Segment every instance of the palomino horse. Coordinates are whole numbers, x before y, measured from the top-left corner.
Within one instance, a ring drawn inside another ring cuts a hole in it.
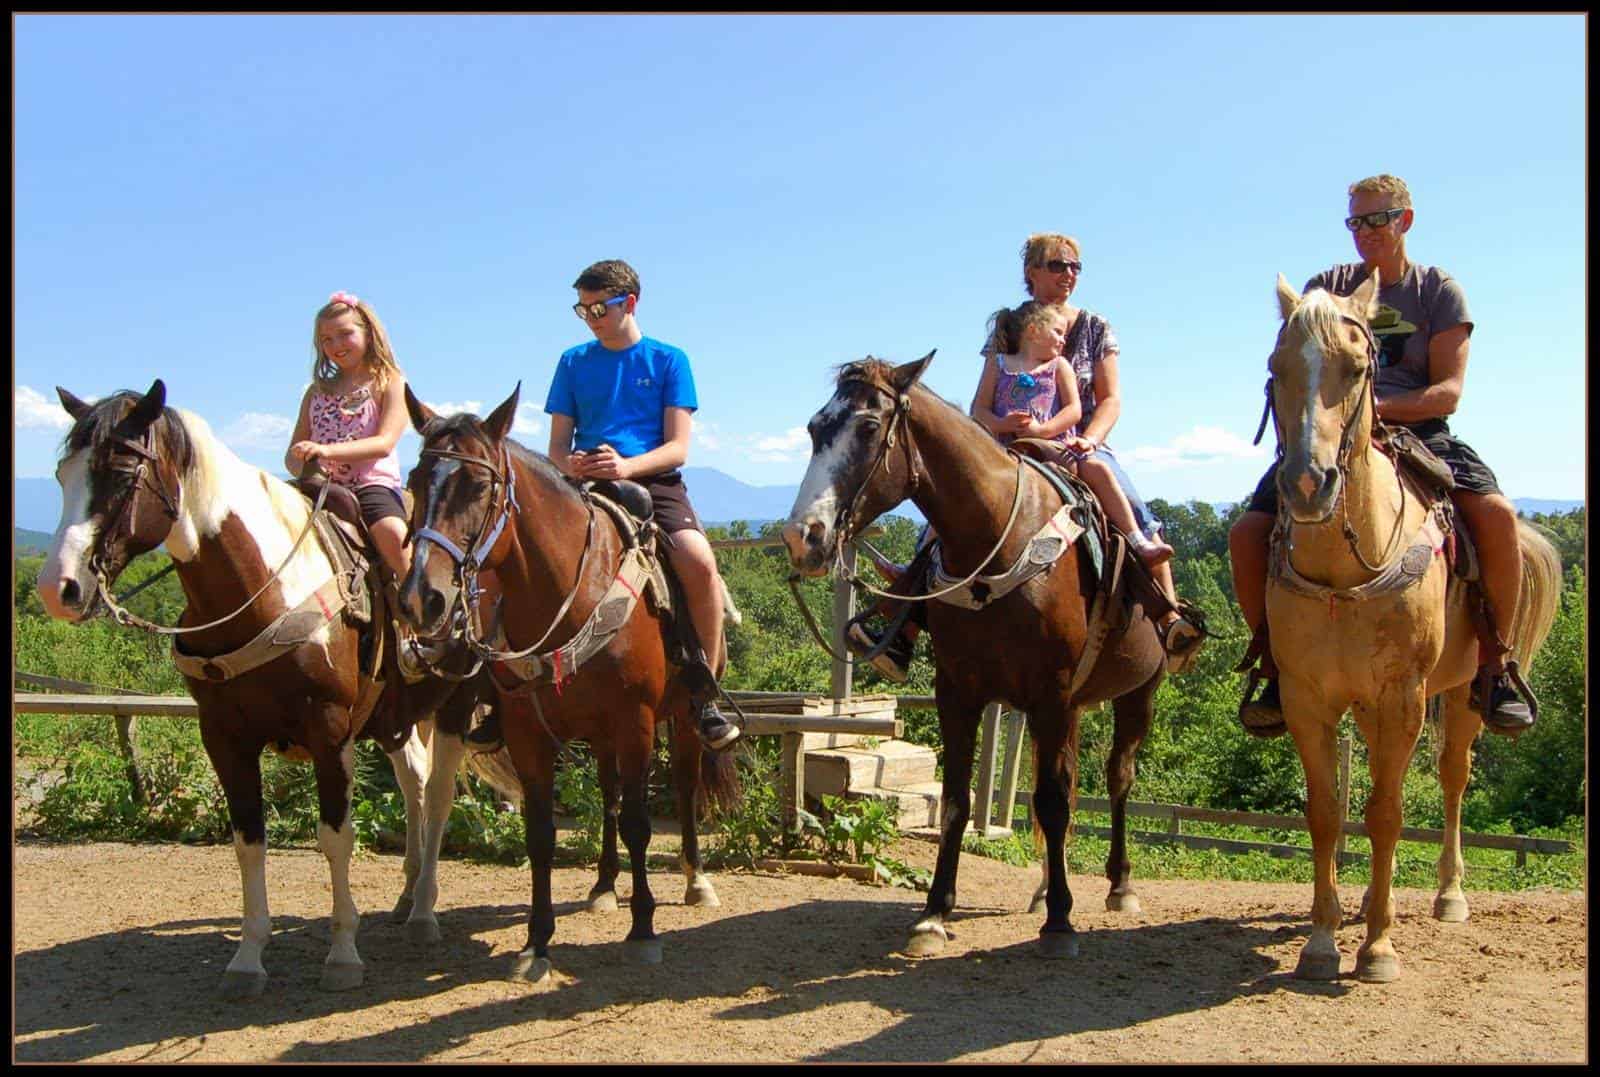
[[[1307,774],[1307,819],[1314,845],[1315,873],[1312,933],[1299,958],[1297,977],[1333,980],[1340,972],[1335,850],[1342,823],[1337,795],[1335,751],[1339,718],[1349,708],[1368,747],[1372,791],[1364,814],[1372,849],[1372,880],[1367,892],[1365,941],[1357,953],[1356,975],[1364,981],[1389,982],[1400,972],[1392,939],[1394,851],[1402,824],[1401,783],[1421,730],[1428,696],[1444,694],[1439,766],[1445,801],[1445,839],[1440,857],[1434,915],[1449,922],[1467,919],[1460,845],[1460,807],[1470,768],[1469,748],[1482,723],[1468,701],[1478,653],[1466,583],[1449,575],[1434,507],[1372,442],[1376,349],[1367,324],[1377,309],[1377,274],[1346,299],[1315,289],[1302,298],[1279,275],[1278,296],[1284,324],[1268,365],[1281,461],[1277,479],[1280,501],[1266,602],[1272,654],[1280,672],[1283,713]],[[1512,651],[1525,668],[1554,623],[1561,569],[1554,548],[1527,525],[1518,523],[1524,574],[1511,634]]]
[[[1076,782],[1079,712],[1087,705],[1113,699],[1116,740],[1105,769],[1113,807],[1107,909],[1137,911],[1125,842],[1125,808],[1134,773],[1134,753],[1151,726],[1155,693],[1165,674],[1165,652],[1141,604],[1105,638],[1098,660],[1073,684],[1090,639],[1090,608],[1096,580],[1078,543],[1050,569],[976,611],[938,601],[928,610],[936,659],[935,692],[945,753],[942,798],[942,839],[927,904],[906,949],[915,956],[939,951],[947,939],[962,839],[969,817],[975,739],[984,705],[1001,700],[1025,712],[1036,747],[1035,815],[1046,839],[1045,921],[1039,942],[1045,956],[1071,956],[1077,949],[1063,846]],[[917,383],[933,355],[896,367],[872,358],[842,367],[834,396],[808,423],[814,453],[783,535],[792,563],[803,574],[822,575],[844,541],[874,518],[910,497],[939,533],[947,573],[1003,572],[1019,563],[1063,505],[1049,481],[999,445],[970,418]]]
[[[629,849],[633,876],[632,925],[625,948],[637,960],[653,964],[661,959],[661,945],[653,930],[654,899],[648,886],[646,853],[651,833],[645,790],[658,722],[672,718],[672,762],[683,842],[681,866],[688,881],[685,904],[716,906],[716,891],[702,869],[694,818],[704,789],[716,803],[729,804],[738,792],[733,758],[702,751],[688,693],[669,662],[659,596],[646,603],[641,579],[628,576],[641,552],[629,549],[614,519],[571,485],[547,458],[509,439],[521,385],[485,421],[467,413],[441,418],[406,389],[412,423],[424,439],[419,462],[412,472],[414,561],[400,592],[402,612],[422,635],[437,638],[450,630],[452,615],[474,588],[477,569],[494,570],[502,593],[500,630],[510,651],[500,652],[469,636],[473,650],[490,659],[503,736],[521,788],[532,883],[528,943],[515,964],[514,977],[540,983],[549,974],[548,946],[555,927],[551,892],[555,758],[567,739],[585,739],[593,748],[607,808],[599,879],[588,898],[594,911],[616,909],[617,830]],[[619,584],[633,596],[637,609],[619,593]]]
[[[63,405],[74,419],[57,472],[63,491],[63,515],[37,586],[49,614],[73,622],[87,618],[131,559],[165,542],[188,601],[178,629],[153,629],[182,638],[180,667],[208,654],[221,662],[185,679],[198,705],[201,739],[224,790],[242,881],[244,910],[241,942],[225,973],[221,992],[229,998],[260,994],[268,979],[260,958],[272,932],[267,899],[260,754],[268,745],[295,757],[309,756],[315,768],[320,812],[319,845],[330,865],[333,892],[332,941],[321,984],[335,990],[360,985],[364,970],[354,942],[359,919],[347,876],[355,838],[350,815],[355,737],[372,736],[386,748],[405,799],[407,818],[405,888],[394,912],[417,940],[438,938],[432,911],[440,836],[453,799],[455,768],[480,682],[430,679],[401,691],[392,638],[387,641],[382,691],[360,674],[362,638],[345,616],[335,569],[317,539],[306,537],[311,516],[304,497],[287,484],[239,460],[192,412],[165,407],[165,385],[157,379],[146,395],[122,391],[92,405],[58,388]],[[438,710],[438,726],[428,738],[413,722]],[[431,823],[431,841],[422,837],[425,811]]]

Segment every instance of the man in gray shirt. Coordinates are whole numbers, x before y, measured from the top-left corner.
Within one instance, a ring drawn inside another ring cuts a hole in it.
[[[1375,389],[1378,418],[1388,424],[1407,426],[1449,467],[1456,483],[1452,498],[1477,547],[1492,625],[1502,639],[1516,609],[1521,581],[1520,550],[1514,505],[1500,492],[1493,473],[1471,448],[1450,432],[1447,417],[1455,411],[1462,397],[1472,323],[1462,287],[1445,271],[1408,260],[1404,240],[1415,219],[1409,191],[1401,178],[1385,174],[1361,180],[1349,187],[1349,227],[1362,262],[1336,266],[1312,278],[1306,285],[1346,297],[1376,269],[1381,273],[1380,309],[1370,324],[1379,352]],[[1277,508],[1276,463],[1258,485],[1245,511],[1230,532],[1230,551],[1236,595],[1247,625],[1256,632],[1264,620],[1269,538]],[[1532,713],[1503,672],[1494,677],[1488,702],[1474,697],[1473,704],[1491,730],[1513,736],[1532,726]],[[1240,706],[1240,721],[1254,734],[1273,737],[1285,731],[1275,676],[1256,699]]]

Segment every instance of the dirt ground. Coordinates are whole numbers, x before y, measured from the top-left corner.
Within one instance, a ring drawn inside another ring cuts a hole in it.
[[[325,862],[313,849],[273,849],[267,862],[274,935],[264,957],[271,979],[262,998],[224,1003],[216,992],[239,935],[240,883],[231,846],[18,844],[14,870],[15,1060],[109,1062],[628,1061],[1371,1062],[1579,1062],[1587,1060],[1587,906],[1581,893],[1469,893],[1471,920],[1454,926],[1432,920],[1429,891],[1401,890],[1396,938],[1403,970],[1397,983],[1370,986],[1350,978],[1363,926],[1349,921],[1339,933],[1346,979],[1303,984],[1290,976],[1308,928],[1308,885],[1136,880],[1145,912],[1134,916],[1103,912],[1104,879],[1072,876],[1082,954],[1053,962],[1037,957],[1034,942],[1042,917],[1024,913],[1036,873],[967,854],[961,861],[955,938],[942,956],[914,961],[897,954],[924,895],[840,879],[771,873],[715,875],[721,908],[686,908],[672,840],[658,835],[650,855],[664,963],[636,966],[622,952],[628,913],[589,914],[581,904],[594,876],[586,869],[555,872],[554,985],[544,989],[505,978],[526,937],[527,869],[446,862],[441,869],[441,944],[421,949],[387,919],[402,880],[398,856],[361,856],[352,869],[367,982],[351,992],[323,993],[317,982],[328,945],[330,890]],[[934,846],[906,839],[894,855],[931,867]],[[1359,908],[1360,887],[1342,888],[1347,917]]]

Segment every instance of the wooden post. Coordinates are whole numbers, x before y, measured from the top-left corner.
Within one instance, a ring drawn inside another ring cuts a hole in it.
[[[1005,753],[1002,765],[1001,789],[999,799],[1001,820],[997,825],[1008,831],[1014,830],[1015,807],[1023,744],[1026,733],[1026,717],[1022,712],[1012,711],[1007,714],[1005,725]]]
[[[994,803],[994,783],[999,725],[1002,707],[997,703],[987,705],[982,713],[981,742],[978,761],[977,784],[973,815],[970,824],[979,835],[987,836],[991,825]]]
[[[1341,737],[1339,743],[1340,754],[1339,765],[1338,792],[1340,807],[1340,828],[1337,839],[1335,861],[1336,869],[1343,861],[1345,856],[1346,838],[1344,831],[1344,823],[1349,819],[1352,755],[1352,739],[1348,734]]]
[[[848,621],[854,616],[855,596],[848,577],[854,573],[857,554],[854,544],[850,544],[842,552],[844,573],[833,582],[833,646],[836,654],[843,656],[849,654],[845,640],[845,631]],[[837,658],[832,661],[831,682],[831,695],[836,699],[849,698],[852,690],[853,676],[853,665]]]
[[[798,834],[801,829],[799,814],[804,808],[805,779],[804,774],[804,734],[800,732],[785,732],[781,738],[781,799],[784,829],[788,834]]]
[[[131,787],[131,795],[133,803],[142,807],[147,803],[147,796],[139,766],[136,742],[136,718],[131,716],[119,716],[115,718],[119,748],[125,763],[126,774]]]

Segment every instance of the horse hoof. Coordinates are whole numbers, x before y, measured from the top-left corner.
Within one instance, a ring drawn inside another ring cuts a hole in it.
[[[539,957],[532,953],[525,952],[518,955],[508,979],[537,985],[547,983],[551,980],[552,964],[547,958]]]
[[[655,965],[661,963],[663,954],[661,939],[642,939],[640,940],[624,940],[624,952],[630,961],[637,964]]]
[[[1080,948],[1077,932],[1046,932],[1039,936],[1039,951],[1041,956],[1047,959],[1073,958],[1078,956]]]
[[[1399,977],[1400,969],[1397,957],[1391,954],[1380,955],[1358,955],[1355,972],[1358,979],[1368,983],[1386,983],[1394,981]]]
[[[263,971],[258,972],[238,971],[227,971],[224,975],[221,988],[221,997],[226,1000],[240,1000],[262,996],[267,980],[267,974]]]
[[[1433,906],[1433,917],[1440,921],[1450,923],[1460,923],[1469,920],[1469,911],[1468,904],[1464,897],[1451,897],[1437,896]]]
[[[720,907],[720,901],[713,887],[708,882],[697,885],[691,885],[686,889],[684,901],[685,905],[712,908]]]
[[[614,891],[606,891],[601,893],[592,894],[588,900],[587,908],[590,913],[610,913],[618,911],[619,905],[617,897]]]
[[[1031,915],[1041,914],[1046,911],[1046,899],[1042,894],[1033,898],[1026,912]]]
[[[902,951],[909,957],[917,958],[933,956],[942,952],[947,944],[947,935],[942,930],[922,930],[913,933]]]
[[[424,945],[440,942],[442,937],[437,920],[433,918],[408,920],[405,929],[406,938],[411,944]]]
[[[409,896],[401,896],[389,917],[392,923],[403,923],[409,920],[414,904],[413,898]]]
[[[1340,957],[1339,953],[1312,953],[1303,949],[1300,955],[1294,975],[1296,979],[1323,981],[1330,981],[1338,979],[1340,971]]]
[[[1142,905],[1136,894],[1130,890],[1122,893],[1112,892],[1108,894],[1105,904],[1106,911],[1135,915],[1142,913]]]
[[[344,963],[326,963],[323,968],[320,987],[325,991],[339,991],[348,990],[361,986],[364,979],[364,966],[360,964]]]

